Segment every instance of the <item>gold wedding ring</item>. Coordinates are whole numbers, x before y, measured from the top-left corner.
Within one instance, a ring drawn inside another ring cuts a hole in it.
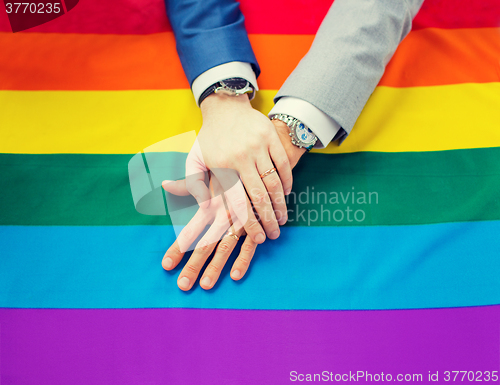
[[[234,233],[230,231],[228,231],[226,235],[238,241],[239,239],[239,237]]]
[[[267,176],[275,172],[276,172],[276,168],[272,168],[272,169],[266,171],[262,174],[260,175],[261,179],[262,179]]]

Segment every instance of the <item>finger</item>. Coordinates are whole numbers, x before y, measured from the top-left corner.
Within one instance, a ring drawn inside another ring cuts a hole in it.
[[[187,189],[186,185],[186,181],[187,180],[184,179],[180,180],[174,181],[166,180],[162,181],[162,186],[164,189],[166,191],[177,196],[185,196],[190,195],[189,191]]]
[[[248,236],[252,238],[256,244],[260,244],[265,241],[266,237],[263,229],[256,217],[242,183],[240,181],[231,188],[225,191],[224,195],[230,212],[233,225],[236,231],[239,231],[243,226]]]
[[[190,246],[204,229],[208,222],[208,218],[199,209],[195,215],[188,224],[184,227],[174,243],[167,251],[164,256],[162,261],[162,265],[165,270],[171,270],[175,268],[183,258],[185,252],[188,251]]]
[[[255,253],[257,245],[250,237],[246,237],[243,243],[241,248],[240,253],[235,261],[231,270],[231,278],[234,280],[240,280],[246,273],[250,265],[252,259]]]
[[[162,267],[166,270],[168,271],[173,269],[182,259],[185,253],[180,250],[177,240],[170,247],[165,254],[162,261]]]
[[[180,274],[177,282],[180,289],[184,291],[187,291],[191,289],[206,261],[216,246],[217,242],[209,243],[208,239],[220,239],[220,238],[228,228],[227,222],[215,221],[207,232],[197,245],[193,253],[187,262]]]
[[[226,263],[228,259],[238,242],[238,240],[227,234],[226,234],[218,245],[216,251],[212,260],[209,264],[205,270],[203,275],[200,281],[200,285],[203,289],[208,290],[212,288],[216,283],[220,276],[220,274]],[[237,238],[243,234],[244,234],[244,230],[242,229],[238,232],[233,233]],[[233,230],[231,227],[230,229],[231,233]]]
[[[269,152],[272,160],[278,172],[283,188],[284,194],[289,195],[292,189],[293,179],[291,167],[288,157],[285,150],[278,137],[272,142],[269,148]]]
[[[208,179],[207,168],[205,165],[198,141],[196,141],[186,159],[186,187],[189,192],[196,200],[201,208],[205,208],[209,206],[210,202],[210,192],[208,186]]]
[[[262,172],[266,174],[260,174],[261,179],[265,186],[269,195],[272,205],[274,212],[275,217],[280,225],[284,225],[287,220],[287,211],[283,189],[283,187],[279,176],[275,170],[277,169],[269,162],[264,162],[266,163],[258,164],[258,171],[265,170]],[[262,217],[260,221],[263,221]]]
[[[248,220],[248,213],[251,208],[249,201],[242,183],[236,170],[218,168],[211,170],[212,176],[211,181],[214,187],[214,195],[218,194],[224,196],[226,200],[226,208],[232,208],[231,212],[231,219],[233,223],[237,221],[244,223]]]
[[[210,199],[211,197],[209,188],[207,186],[207,174],[204,172],[198,172],[194,174],[190,174],[186,176],[186,187],[188,191],[196,200],[200,208],[207,208],[210,204]]]
[[[226,173],[222,173],[221,174],[220,169],[217,169],[215,173],[213,169],[210,172],[210,188],[211,196],[214,197],[221,197],[226,189],[223,184],[225,182],[225,177]]]
[[[242,174],[242,180],[251,202],[257,213],[261,224],[270,239],[275,239],[279,237],[280,232],[276,217],[269,196],[268,192],[256,168],[255,168],[250,172]],[[266,154],[267,158],[270,155]],[[245,225],[245,231],[247,228]]]

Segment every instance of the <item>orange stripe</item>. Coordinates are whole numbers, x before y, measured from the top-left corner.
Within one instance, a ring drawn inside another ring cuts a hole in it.
[[[41,34],[37,33],[23,34],[0,33],[0,89],[11,90],[127,90],[150,89],[176,89],[189,88],[175,49],[175,42],[172,32],[147,35]],[[380,85],[395,87],[423,86],[467,83],[500,82],[498,59],[500,55],[500,28],[485,28],[480,29],[459,29],[455,30],[427,29],[412,32],[402,43],[389,65]],[[278,89],[309,48],[314,35],[261,35],[249,36],[262,69],[259,85],[261,89]]]
[[[278,90],[286,79],[309,49],[314,39],[314,35],[250,35],[250,40],[261,69],[261,74],[258,79],[259,89]]]
[[[151,89],[172,89],[189,88],[175,49],[175,41],[172,32],[147,35],[102,35],[84,34],[0,33],[0,89],[9,90],[128,90]]]
[[[483,83],[500,81],[500,28],[460,29],[448,30],[429,28],[410,33],[401,44],[388,65],[379,85],[398,87],[444,85],[462,83]]]

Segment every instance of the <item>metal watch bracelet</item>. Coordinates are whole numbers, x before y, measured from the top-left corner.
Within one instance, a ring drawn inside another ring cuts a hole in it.
[[[313,148],[316,143],[318,139],[316,135],[312,134],[315,136],[315,140],[310,145],[306,145],[299,140],[295,131],[298,124],[302,124],[306,129],[311,130],[304,123],[297,119],[289,115],[283,114],[275,114],[270,117],[271,120],[277,119],[285,123],[289,128],[291,132],[289,134],[292,144],[300,148],[303,148],[309,151]]]

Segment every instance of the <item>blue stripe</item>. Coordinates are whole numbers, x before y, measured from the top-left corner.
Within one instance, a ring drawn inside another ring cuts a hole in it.
[[[179,268],[172,273],[164,271],[160,264],[165,250],[174,239],[173,229],[168,226],[76,227],[40,227],[6,226],[0,227],[2,254],[0,261],[0,306],[27,308],[139,308],[160,307],[257,309],[383,309],[453,307],[500,304],[500,236],[500,221],[410,226],[358,227],[284,227],[279,241],[268,241],[259,247],[248,276],[238,284],[230,279],[227,266],[214,290],[206,292],[198,286],[190,293],[182,293],[175,284]]]

